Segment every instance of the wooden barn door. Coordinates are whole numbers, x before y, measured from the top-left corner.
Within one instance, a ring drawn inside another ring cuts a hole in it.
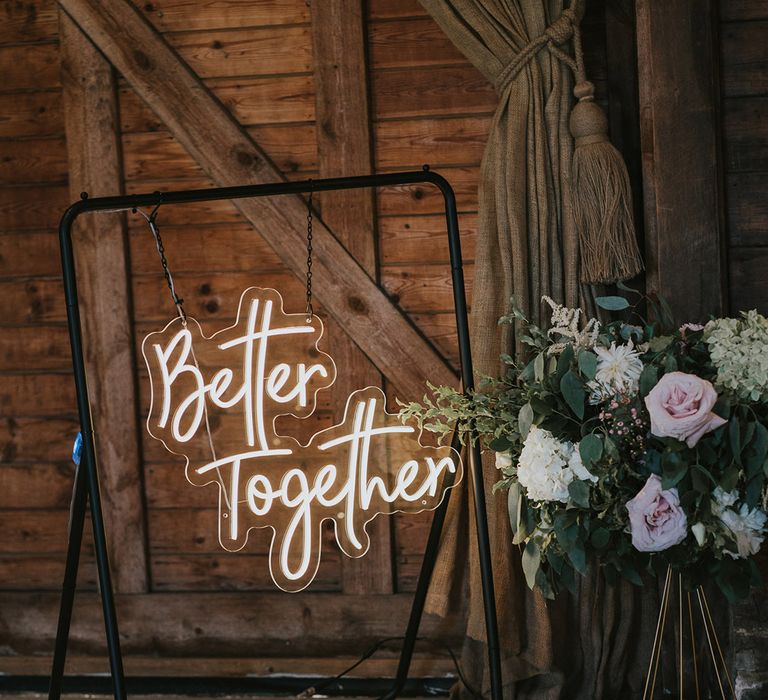
[[[2,481],[13,485],[15,517],[2,519],[5,543],[0,618],[11,657],[3,657],[4,670],[44,673],[53,642],[66,537],[67,500],[72,474],[67,458],[76,429],[54,226],[65,205],[86,190],[91,196],[412,169],[428,163],[448,176],[457,190],[471,286],[478,167],[495,100],[492,89],[466,62],[416,1],[278,0],[215,3],[62,0],[60,6],[40,0],[37,36],[27,48],[57,66],[38,98],[51,108],[61,171],[43,233],[51,262],[28,295],[44,296],[52,309],[42,329],[58,352],[35,365],[25,392],[8,395],[13,409],[40,415],[9,437],[23,458]],[[88,364],[110,553],[128,672],[336,672],[378,639],[404,634],[431,515],[378,518],[371,529],[372,550],[361,560],[343,558],[329,536],[319,574],[307,591],[290,595],[276,590],[267,569],[268,531],[259,531],[241,554],[225,553],[218,544],[216,495],[185,483],[182,464],[144,432],[150,392],[139,345],[148,332],[161,329],[174,314],[151,235],[141,215],[81,216],[75,235]],[[322,306],[328,292],[316,283],[317,311],[328,324],[327,349],[340,367],[339,379],[310,425],[312,431],[337,421],[349,391],[369,385],[382,386],[391,400],[420,397],[426,382],[454,383],[457,351],[442,199],[436,190],[422,186],[329,193],[315,198],[323,221],[315,224],[315,248],[321,256],[323,236],[335,236],[348,250],[332,283],[343,287],[350,265],[360,265],[371,282],[371,291],[344,289],[345,308]],[[232,323],[241,290],[253,285],[280,289],[290,310],[303,311],[303,268],[281,248],[281,238],[303,239],[305,211],[284,201],[236,207],[229,201],[163,208],[158,219],[168,259],[187,312],[212,332]],[[74,618],[71,670],[104,670],[103,629],[88,530]],[[461,645],[460,613],[453,620],[425,620],[416,673],[436,674],[453,668],[441,647]],[[382,318],[387,333],[407,347],[407,356],[369,360],[361,320]],[[364,672],[381,676],[393,672],[392,651],[386,660],[368,665]],[[46,413],[28,397],[45,386]],[[234,658],[206,666],[191,658]],[[150,659],[157,655],[177,660],[160,665]]]

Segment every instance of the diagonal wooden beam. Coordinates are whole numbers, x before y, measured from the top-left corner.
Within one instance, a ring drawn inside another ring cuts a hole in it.
[[[265,182],[284,179],[262,150],[205,87],[201,81],[127,0],[59,0],[60,4],[153,110],[213,181],[220,186]],[[324,307],[405,398],[423,394],[426,379],[439,384],[456,384],[455,374],[443,359],[406,319],[325,225],[318,221],[315,227],[314,288]],[[291,270],[302,276],[305,268],[306,209],[301,197],[238,199],[235,204]]]
[[[373,169],[365,53],[365,26],[362,0],[324,0],[312,4],[311,9],[316,105],[316,117],[320,177],[369,174]],[[363,189],[325,192],[321,196],[322,219],[337,233],[340,240],[373,280],[378,279],[373,191]],[[343,558],[343,591],[350,594],[393,593],[393,566],[392,519],[379,517],[367,526],[372,545],[367,556],[359,559]],[[380,373],[346,335],[338,323],[331,322],[329,329],[334,359],[344,370],[336,379],[338,390],[333,406],[336,413],[342,416],[347,396],[359,386],[383,384]]]
[[[138,410],[134,377],[136,373],[128,275],[126,226],[123,214],[104,214],[81,218],[77,223],[76,261],[82,293],[81,315],[86,349],[86,364],[89,376],[99,378],[91,386],[98,459],[104,466],[101,472],[109,552],[115,588],[120,593],[139,593],[148,591],[148,568],[142,498],[141,465],[138,443]],[[122,174],[119,158],[116,82],[113,68],[65,13],[59,12],[62,84],[71,199],[76,199],[83,190],[97,196],[119,193],[122,187]]]

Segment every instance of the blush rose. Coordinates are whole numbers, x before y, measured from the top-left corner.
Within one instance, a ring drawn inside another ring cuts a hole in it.
[[[661,479],[653,473],[635,497],[626,503],[631,527],[632,544],[638,550],[644,552],[659,552],[681,543],[687,536],[687,518],[680,505],[677,489],[662,490]]]
[[[694,375],[678,372],[671,372],[664,375],[646,397],[645,402],[650,415],[651,433],[658,437],[672,437],[687,443],[688,447],[694,447],[702,436],[728,422],[711,411],[717,399],[717,393],[710,382]]]

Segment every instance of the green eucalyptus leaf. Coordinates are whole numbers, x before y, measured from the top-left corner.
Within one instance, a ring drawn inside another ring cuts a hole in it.
[[[573,345],[569,343],[560,354],[557,363],[557,381],[559,381],[562,377],[570,368],[570,366],[574,358],[574,352]]]
[[[754,436],[753,440],[745,454],[744,460],[747,471],[747,476],[751,478],[759,475],[768,456],[768,430],[762,423],[751,423],[754,427]]]
[[[688,463],[676,452],[665,451],[662,455],[662,489],[668,489],[674,487],[685,477],[688,471]]]
[[[512,532],[516,535],[519,529],[521,500],[522,498],[521,487],[518,482],[513,482],[510,487],[508,493],[508,513]]]
[[[536,356],[534,363],[534,377],[537,382],[541,382],[544,378],[545,374],[545,355],[543,351]]]
[[[728,427],[729,441],[734,460],[737,464],[741,465],[741,455],[742,447],[740,427],[736,414],[730,419]]]
[[[536,576],[540,567],[541,559],[541,554],[538,546],[534,540],[529,540],[526,545],[522,555],[522,566],[528,587],[532,589],[536,586]]]
[[[574,413],[580,419],[584,418],[586,394],[583,384],[576,374],[570,369],[562,378],[560,384],[560,389],[568,405]]]
[[[518,427],[521,439],[525,440],[533,423],[534,417],[533,409],[530,403],[527,403],[522,406],[518,414]]]
[[[595,377],[597,369],[598,359],[594,352],[584,350],[579,354],[578,361],[579,371],[589,380],[593,380]]]
[[[615,442],[610,438],[606,436],[604,442],[604,451],[605,455],[609,458],[612,463],[618,462],[620,458],[620,454],[617,446]]]
[[[655,365],[646,365],[642,370],[639,381],[639,388],[641,396],[646,396],[653,388],[657,384],[659,371]]]
[[[603,450],[603,441],[599,435],[593,434],[587,434],[579,443],[579,451],[582,461],[587,468],[599,461],[602,456]]]
[[[569,497],[572,503],[583,508],[589,508],[590,487],[586,482],[579,480],[573,480],[568,487]]]
[[[595,299],[596,304],[601,308],[612,311],[620,311],[629,308],[630,304],[624,297],[616,296],[602,296]]]
[[[583,545],[581,541],[577,540],[574,543],[566,552],[573,566],[580,574],[584,575],[586,572],[586,553]]]

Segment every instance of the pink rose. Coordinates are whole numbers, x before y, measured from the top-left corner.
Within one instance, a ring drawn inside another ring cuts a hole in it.
[[[626,504],[629,515],[633,545],[637,550],[645,552],[659,552],[681,543],[687,537],[687,517],[680,507],[677,489],[662,490],[660,478],[653,473],[638,494]]]
[[[704,434],[726,423],[726,420],[711,411],[717,399],[717,394],[711,383],[694,375],[678,372],[671,372],[664,375],[646,397],[645,402],[650,415],[652,434],[658,437],[672,437],[687,443],[688,447],[694,447]]]

